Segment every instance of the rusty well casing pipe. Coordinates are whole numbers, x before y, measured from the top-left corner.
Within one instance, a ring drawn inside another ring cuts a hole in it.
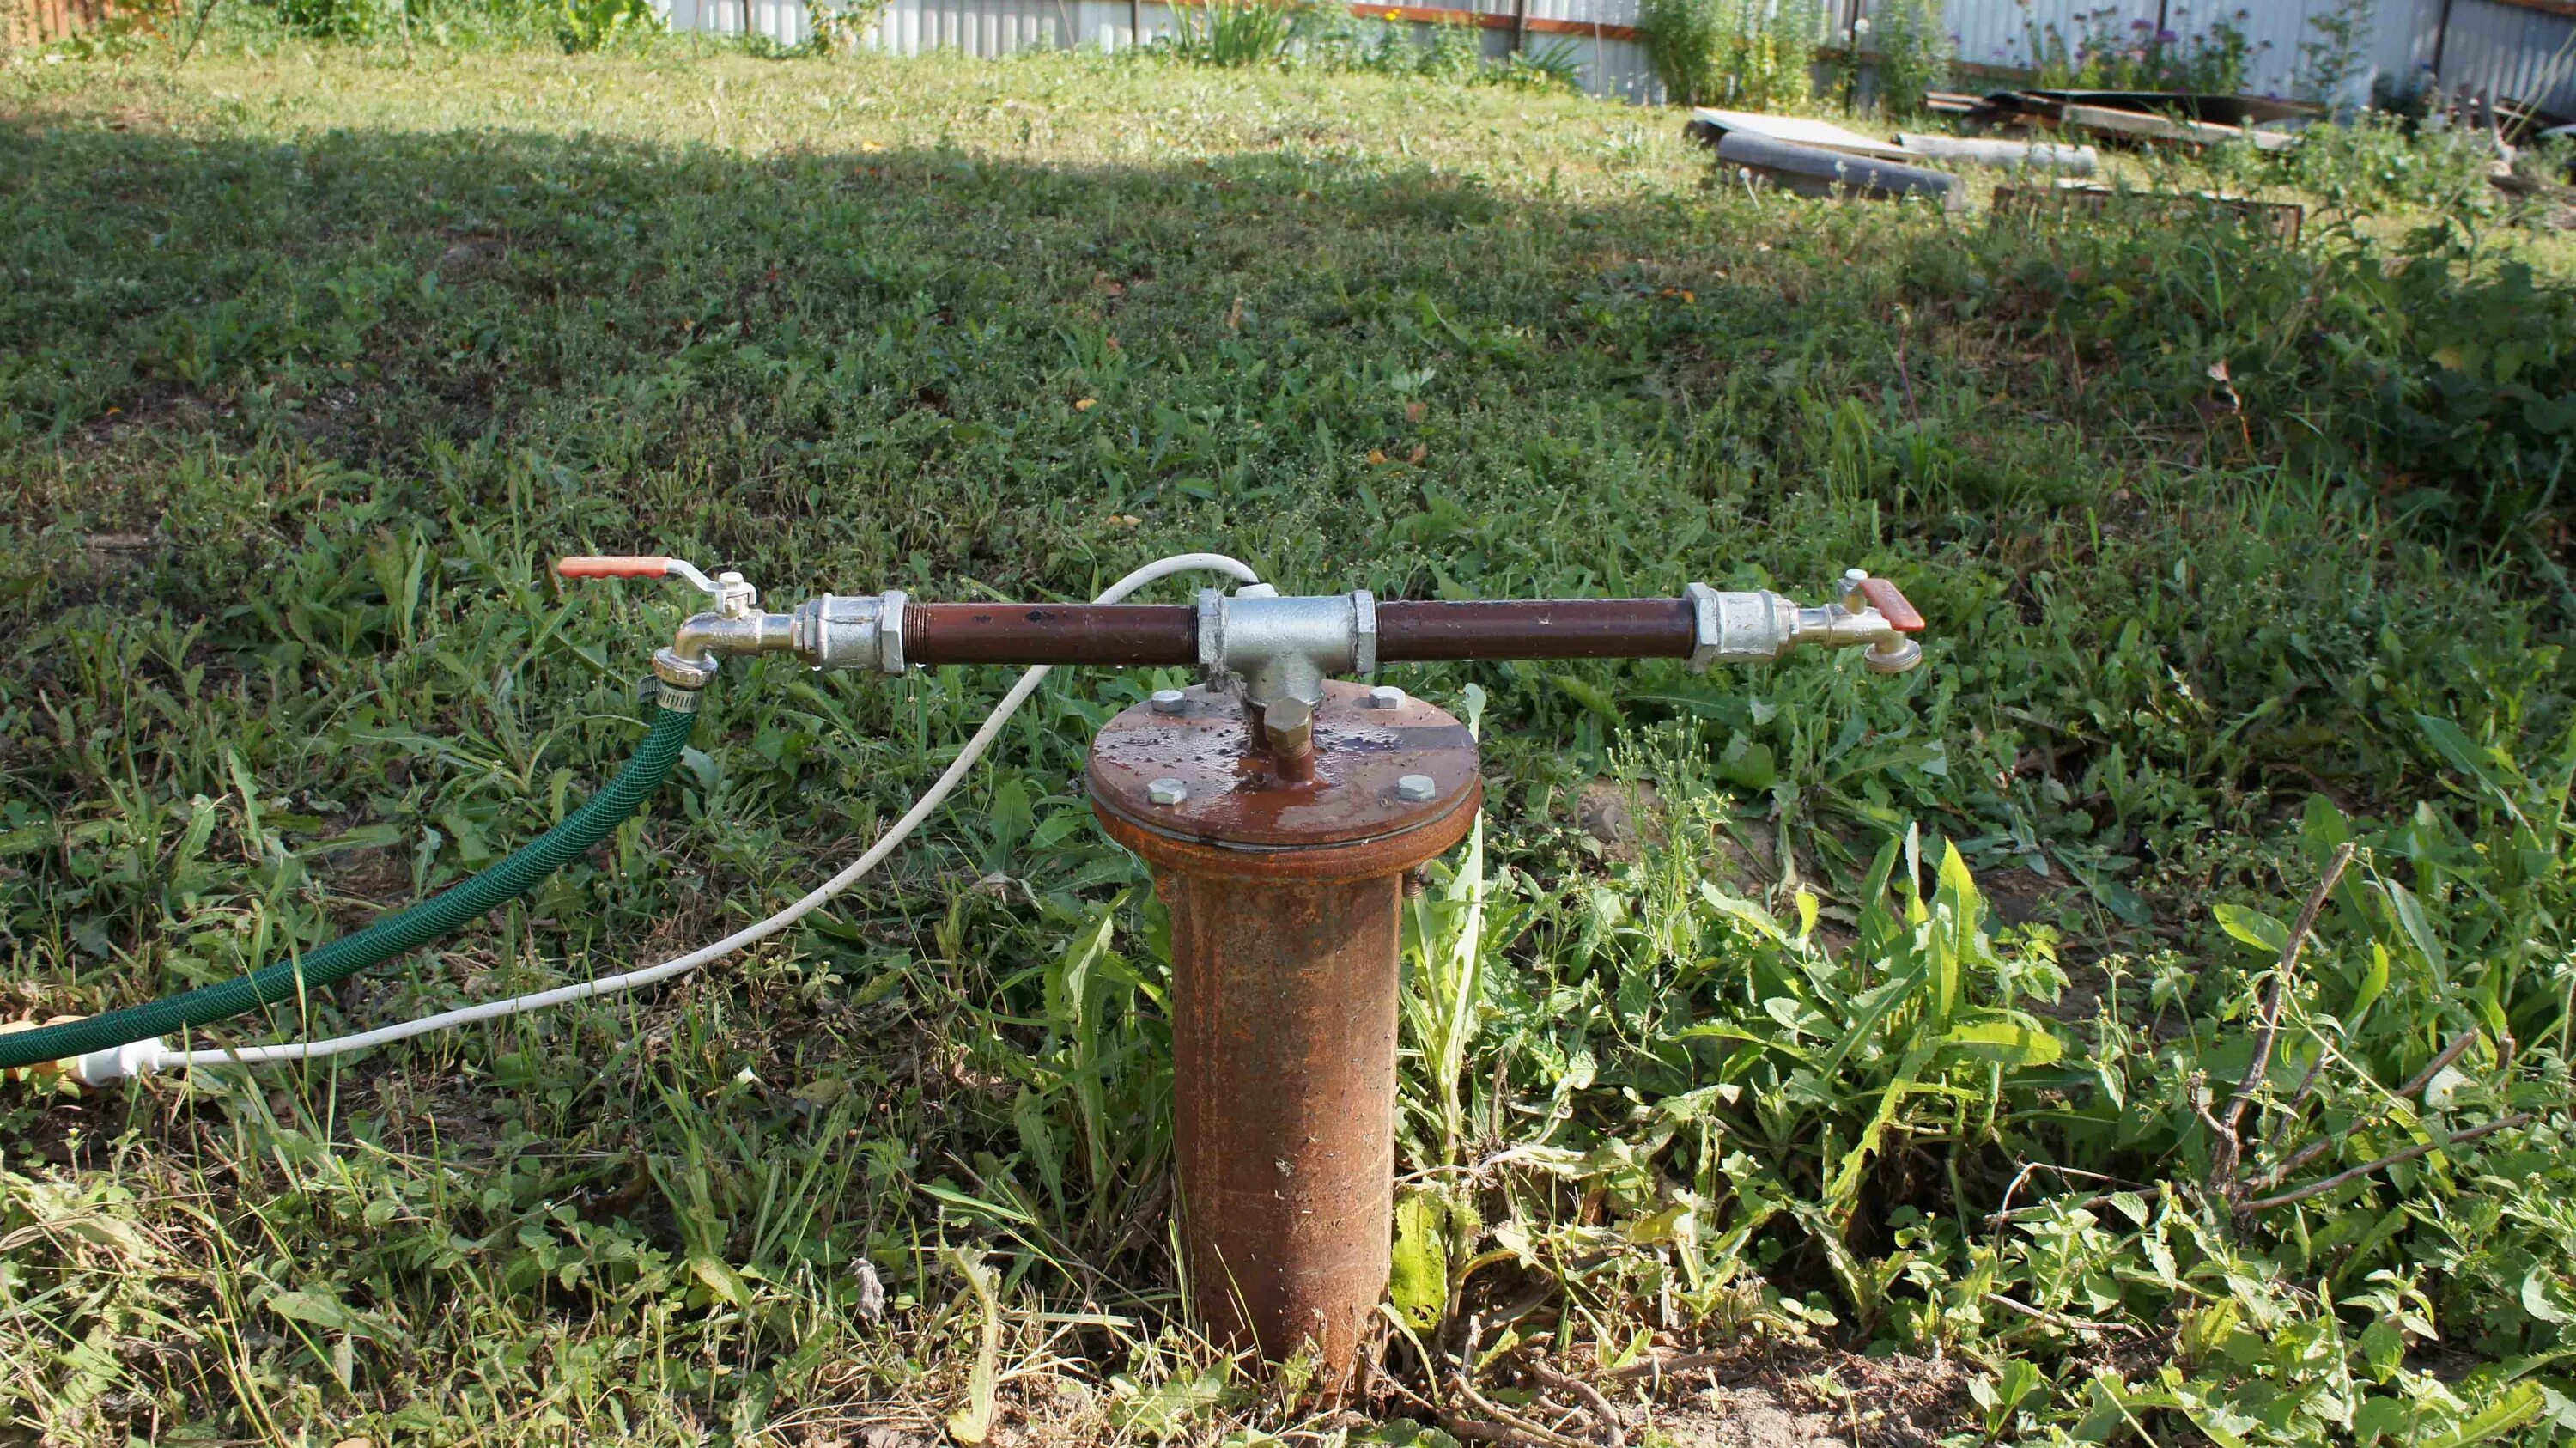
[[[1198,1319],[1211,1338],[1279,1362],[1310,1355],[1324,1399],[1345,1397],[1354,1380],[1358,1350],[1389,1280],[1396,1109],[1400,904],[1404,874],[1458,842],[1472,824],[1482,793],[1475,740],[1453,716],[1398,691],[1327,680],[1312,722],[1308,777],[1283,770],[1230,692],[1178,690],[1119,714],[1098,735],[1086,777],[1095,812],[1110,835],[1148,861],[1171,922],[1175,1132],[1186,1270]]]

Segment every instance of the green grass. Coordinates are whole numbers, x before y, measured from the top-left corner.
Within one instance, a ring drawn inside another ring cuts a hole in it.
[[[169,68],[159,54],[0,68],[0,608],[0,887],[8,1015],[81,1013],[253,969],[479,867],[577,804],[639,738],[632,682],[689,600],[639,585],[557,586],[544,564],[565,551],[663,551],[745,571],[776,600],[900,585],[930,597],[1081,597],[1148,556],[1221,547],[1290,589],[1443,597],[1675,593],[1691,579],[1816,594],[1847,565],[1894,575],[1933,620],[1926,668],[1886,681],[1843,656],[1697,679],[1666,663],[1402,670],[1397,683],[1483,717],[1492,787],[1482,841],[1413,912],[1399,1316],[1375,1416],[1428,1419],[1477,1316],[1484,1392],[1545,1416],[1525,1360],[1603,1381],[1647,1432],[1646,1356],[1722,1352],[1908,1398],[1961,1442],[2551,1442],[2575,1428],[2576,1180],[2569,1164],[2568,589],[2559,568],[2576,354],[2564,249],[2485,219],[2403,244],[2387,217],[2321,218],[2296,253],[2212,224],[2042,230],[1714,187],[1672,113],[1395,78],[1037,58],[766,62],[669,43],[606,57],[270,41]],[[1034,1441],[1288,1431],[1304,1419],[1190,1339],[1171,1288],[1164,944],[1140,869],[1090,826],[1076,780],[1089,732],[1170,675],[1060,673],[943,820],[812,927],[680,987],[293,1070],[194,1073],[87,1098],[42,1080],[0,1087],[0,1405],[40,1441],[842,1441],[976,1424]],[[586,863],[437,949],[224,1039],[340,1030],[658,959],[769,911],[848,858],[924,784],[1004,682],[968,669],[883,681],[760,664],[719,685],[676,785]],[[2447,1132],[2529,1117],[2293,1203],[2238,1210]],[[2356,851],[2277,998],[2284,933],[2346,842]],[[1635,838],[1586,831],[1586,796],[1634,799]],[[2229,1108],[2268,1012],[2281,1028],[2240,1116]]]

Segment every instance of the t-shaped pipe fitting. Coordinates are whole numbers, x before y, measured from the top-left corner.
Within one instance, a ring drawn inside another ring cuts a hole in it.
[[[1285,767],[1293,771],[1309,756],[1312,710],[1323,701],[1323,680],[1339,672],[1374,673],[1377,663],[1376,606],[1370,593],[1283,598],[1268,584],[1254,584],[1229,596],[1216,589],[1201,590],[1198,603],[1198,652],[1202,675],[1212,680],[1233,676],[1243,679],[1245,703],[1258,711],[1270,743]]]

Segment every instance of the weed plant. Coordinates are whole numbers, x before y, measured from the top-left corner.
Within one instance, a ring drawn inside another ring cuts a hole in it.
[[[1270,0],[1211,0],[1206,6],[1173,8],[1175,28],[1169,42],[1172,55],[1184,60],[1222,67],[1241,67],[1276,63],[1286,55],[1299,15],[1299,7]]]
[[[2162,90],[2201,94],[2235,94],[2244,88],[2254,60],[2269,43],[2252,43],[2244,28],[2249,13],[2242,9],[2221,13],[2193,32],[2191,7],[2178,4],[2163,14],[2165,20],[2132,17],[2116,3],[2078,13],[2071,38],[2053,22],[2025,17],[2026,62],[2043,85],[2074,88]],[[2325,56],[2309,55],[2310,66],[2328,63]]]
[[[1912,116],[1923,109],[1926,90],[1947,85],[1955,44],[1945,17],[1942,0],[1891,0],[1877,7],[1871,27],[1866,33],[1868,50],[1874,69],[1881,110],[1895,116]]]
[[[1759,110],[1796,106],[1810,95],[1812,62],[1823,23],[1815,0],[1642,0],[1637,25],[1670,99],[1683,103]]]

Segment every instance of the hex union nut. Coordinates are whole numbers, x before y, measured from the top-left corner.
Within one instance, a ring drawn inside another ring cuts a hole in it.
[[[1151,780],[1147,787],[1147,797],[1151,803],[1162,806],[1175,806],[1184,802],[1189,794],[1184,780],[1168,776]]]
[[[1396,784],[1396,792],[1399,799],[1409,802],[1426,802],[1432,799],[1437,791],[1436,783],[1431,776],[1420,774],[1407,774],[1399,778]]]
[[[1378,710],[1391,710],[1399,707],[1407,700],[1404,691],[1394,686],[1377,686],[1370,689],[1366,697],[1367,707]]]
[[[1176,715],[1185,712],[1186,700],[1184,693],[1177,689],[1162,689],[1151,694],[1151,705],[1154,712],[1166,715]]]

